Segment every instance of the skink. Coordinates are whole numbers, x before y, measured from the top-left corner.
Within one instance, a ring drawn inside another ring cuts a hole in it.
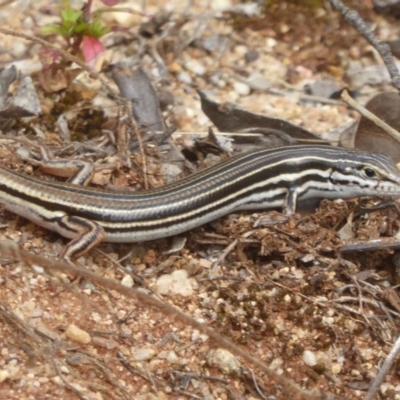
[[[288,216],[295,213],[297,202],[310,199],[345,199],[372,195],[400,197],[400,172],[386,156],[356,150],[314,145],[304,145],[261,150],[234,157],[179,181],[159,188],[141,192],[113,191],[81,186],[75,184],[43,181],[0,167],[0,202],[6,209],[26,218],[31,221],[71,239],[62,255],[64,259],[69,260],[85,253],[102,241],[123,243],[147,241],[179,234],[211,221],[234,211],[279,208]],[[85,182],[79,171],[72,182]]]

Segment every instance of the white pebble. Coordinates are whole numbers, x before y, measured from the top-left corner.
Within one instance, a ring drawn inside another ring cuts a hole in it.
[[[182,71],[177,74],[177,79],[181,82],[188,85],[191,85],[193,81],[191,76],[185,71]]]
[[[133,287],[134,283],[133,279],[130,274],[129,276],[128,274],[124,276],[121,281],[121,285],[122,285],[129,288]]]
[[[303,360],[306,365],[311,366],[315,366],[317,363],[316,357],[314,353],[312,351],[306,350],[303,354]]]
[[[205,67],[198,61],[194,59],[187,61],[184,66],[186,69],[195,74],[201,76],[205,74]]]
[[[0,370],[0,383],[5,381],[8,377],[9,379],[10,374],[8,370]]]
[[[234,84],[233,82],[233,87],[236,93],[241,96],[245,96],[249,95],[251,90],[249,85],[245,84],[247,83],[239,82],[235,82]]]
[[[172,364],[174,364],[178,363],[179,359],[174,351],[170,351],[167,357],[167,361]]]
[[[132,354],[135,361],[143,361],[151,359],[155,354],[155,350],[151,348],[134,348],[132,349],[131,350]]]
[[[243,56],[247,53],[248,49],[246,46],[242,45],[237,45],[236,47],[235,45],[234,51],[237,55],[242,56]]]
[[[11,52],[12,56],[16,58],[20,58],[25,55],[26,51],[26,46],[24,42],[19,41],[15,41],[11,50]]]
[[[283,365],[283,359],[278,357],[279,358],[275,358],[270,364],[270,369],[275,370],[276,370]]]
[[[178,294],[184,296],[189,296],[193,295],[193,290],[196,284],[193,278],[188,278],[188,273],[184,270],[178,270],[169,274],[163,275],[157,280],[156,284],[156,288],[159,294]]]

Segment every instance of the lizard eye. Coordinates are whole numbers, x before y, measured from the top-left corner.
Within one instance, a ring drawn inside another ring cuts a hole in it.
[[[364,167],[362,170],[362,171],[365,176],[366,177],[370,179],[378,178],[378,176],[377,172],[373,169],[369,167]]]

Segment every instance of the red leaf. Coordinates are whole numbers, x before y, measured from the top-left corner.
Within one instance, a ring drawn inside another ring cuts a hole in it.
[[[109,7],[111,7],[116,5],[121,1],[117,0],[101,0],[102,3]]]
[[[81,47],[83,56],[86,63],[93,68],[97,67],[96,66],[96,62],[98,57],[105,49],[102,43],[96,38],[92,36],[84,35],[82,40]]]

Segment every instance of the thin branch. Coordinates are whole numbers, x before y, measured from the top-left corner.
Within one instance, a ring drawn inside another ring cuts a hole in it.
[[[399,337],[387,357],[384,363],[374,381],[370,387],[366,395],[363,400],[372,400],[386,376],[389,372],[396,358],[400,352],[400,337]]]
[[[380,41],[375,35],[357,11],[351,9],[343,4],[341,0],[328,0],[332,7],[342,14],[346,22],[355,28],[373,47],[377,50],[386,66],[391,77],[392,83],[396,89],[400,91],[400,75],[398,69],[395,64],[390,48],[387,44]]]
[[[357,111],[363,116],[372,122],[376,125],[383,130],[394,139],[400,143],[400,133],[394,129],[389,125],[368,110],[355,101],[349,94],[347,90],[343,90],[341,95],[341,99],[345,102],[351,107]]]

